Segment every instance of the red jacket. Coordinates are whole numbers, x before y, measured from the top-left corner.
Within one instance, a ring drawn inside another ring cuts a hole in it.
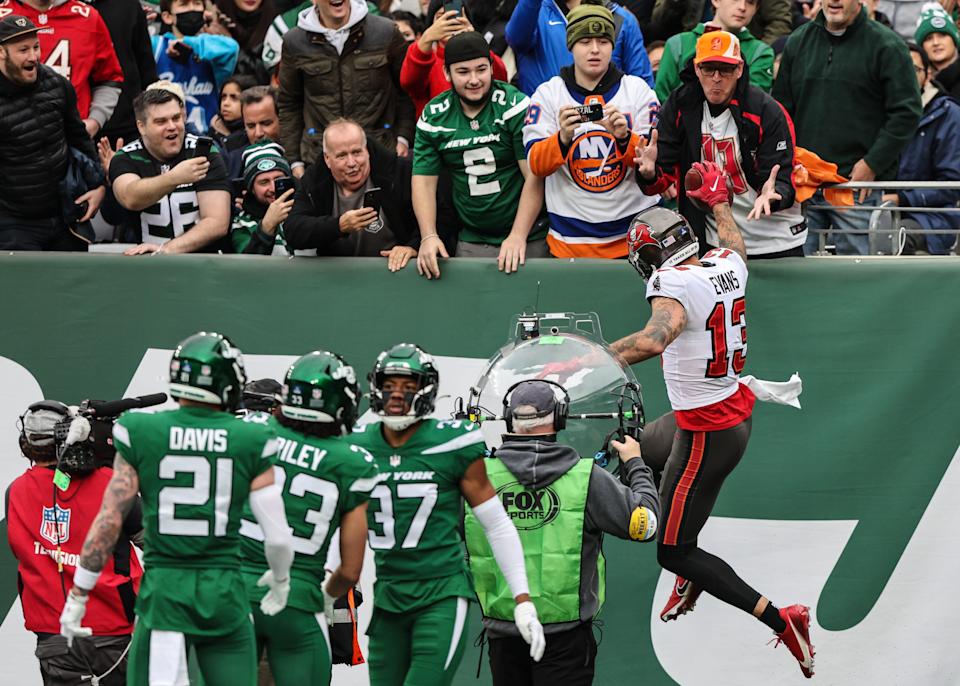
[[[113,471],[105,466],[84,477],[74,477],[66,491],[57,491],[55,516],[53,497],[53,468],[33,466],[10,485],[6,497],[8,542],[18,562],[18,587],[27,630],[40,633],[60,633],[59,619],[65,599],[63,594],[73,587],[73,576],[88,531],[100,508],[102,497]],[[133,605],[142,575],[142,568],[128,538],[141,528],[139,507],[135,507],[126,520],[113,556],[108,558],[96,587],[90,594],[83,626],[92,628],[94,635],[125,635],[133,632]],[[63,587],[57,559],[63,562]]]
[[[400,84],[412,100],[416,110],[416,116],[420,116],[427,103],[433,98],[449,89],[450,85],[444,73],[444,45],[437,42],[434,52],[425,53],[418,47],[418,42],[414,41],[410,45],[400,71]],[[491,51],[493,79],[507,82],[506,68],[501,58]]]

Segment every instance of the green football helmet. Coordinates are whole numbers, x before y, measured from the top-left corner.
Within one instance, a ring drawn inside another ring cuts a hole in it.
[[[338,423],[344,435],[351,430],[356,420],[360,393],[354,370],[340,355],[324,351],[313,351],[297,359],[289,368],[284,378],[281,396],[281,414],[293,420],[324,423]]]
[[[238,406],[246,379],[241,351],[233,345],[228,338],[218,333],[200,332],[189,337],[181,342],[173,353],[170,364],[170,395],[177,398],[218,405],[231,412]]]
[[[400,343],[381,353],[368,377],[370,392],[371,409],[381,418],[385,425],[397,431],[401,431],[433,413],[439,388],[439,373],[431,356],[418,346],[410,343]],[[388,415],[385,410],[387,398],[382,390],[386,376],[409,376],[418,380],[418,391],[408,394],[406,400],[410,408],[406,415]]]

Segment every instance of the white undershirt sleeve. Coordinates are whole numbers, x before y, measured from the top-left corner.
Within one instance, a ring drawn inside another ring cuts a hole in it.
[[[286,521],[285,510],[280,487],[275,483],[250,492],[249,501],[252,510],[264,534],[264,554],[276,581],[287,580],[294,555],[292,533]]]
[[[529,593],[529,588],[521,542],[515,527],[505,511],[499,498],[495,496],[485,502],[473,507],[473,513],[483,528],[497,563],[514,597]]]

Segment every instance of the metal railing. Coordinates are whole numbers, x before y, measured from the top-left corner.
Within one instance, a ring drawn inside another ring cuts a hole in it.
[[[878,205],[856,205],[852,206],[816,205],[814,209],[835,210],[871,213],[867,230],[860,231],[844,230],[848,234],[869,236],[869,255],[899,255],[903,250],[907,235],[954,235],[952,253],[957,254],[960,248],[956,239],[960,237],[960,204],[946,207],[911,207],[882,202]],[[952,190],[960,191],[960,181],[886,181],[852,182],[824,185],[825,189],[836,189],[894,191],[915,189]],[[902,226],[902,213],[942,213],[958,215],[955,228],[939,229],[927,229]],[[818,249],[816,254],[829,255],[829,236],[835,229],[813,229],[808,226],[808,232],[818,236]],[[858,194],[854,193],[855,204]]]

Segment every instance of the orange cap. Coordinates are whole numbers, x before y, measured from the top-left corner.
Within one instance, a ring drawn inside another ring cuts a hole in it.
[[[743,60],[741,54],[739,39],[731,33],[724,31],[717,30],[707,32],[700,36],[696,43],[695,64],[698,65],[704,62],[717,62],[733,64],[741,64]]]

